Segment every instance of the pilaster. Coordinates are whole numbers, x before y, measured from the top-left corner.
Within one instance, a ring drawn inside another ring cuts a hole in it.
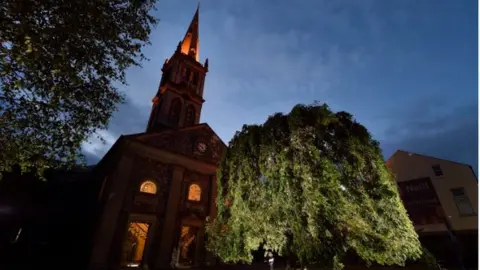
[[[172,181],[170,187],[169,197],[168,201],[165,215],[165,219],[163,229],[160,241],[161,243],[157,257],[156,266],[158,268],[168,268],[170,264],[170,261],[172,253],[172,248],[174,244],[174,236],[176,232],[177,228],[175,228],[176,225],[179,203],[181,196],[181,190],[183,178],[185,170],[184,168],[176,165],[173,169]]]
[[[90,261],[90,269],[107,269],[109,253],[111,249],[111,244],[113,239],[119,216],[123,203],[128,185],[128,182],[133,164],[133,160],[130,156],[123,155],[111,180],[112,182],[111,187],[107,192],[107,200],[104,206],[103,213],[99,221],[99,225],[95,236],[95,240]]]

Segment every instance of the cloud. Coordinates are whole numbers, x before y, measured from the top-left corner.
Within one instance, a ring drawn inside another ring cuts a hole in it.
[[[477,105],[469,103],[471,99],[472,66],[471,55],[460,53],[469,52],[469,47],[449,52],[447,48],[473,43],[467,38],[468,22],[440,16],[442,6],[425,4],[413,5],[403,2],[355,0],[339,1],[300,1],[294,4],[288,1],[262,2],[251,0],[224,0],[203,2],[200,17],[200,43],[201,63],[208,56],[210,65],[206,80],[201,121],[208,122],[226,143],[243,124],[263,123],[274,112],[288,112],[297,103],[325,102],[334,110],[345,110],[353,114],[380,142],[386,158],[399,149],[477,165]],[[190,9],[178,1],[162,1],[159,12],[160,23],[151,35],[152,45],[143,50],[151,61],[143,63],[143,68],[130,68],[127,73],[128,87],[119,87],[127,95],[127,100],[114,115],[107,131],[102,131],[109,139],[106,145],[102,145],[93,138],[84,150],[90,160],[100,159],[114,141],[122,134],[138,133],[145,130],[151,108],[151,100],[157,90],[164,59],[171,56],[185,32],[195,8],[193,1]],[[449,32],[449,29],[467,29],[458,37]],[[432,7],[437,11],[425,15]]]
[[[322,46],[310,31],[296,31],[291,28],[280,31],[275,28],[257,27],[263,25],[267,26],[273,18],[265,17],[262,12],[269,9],[269,6],[262,6],[266,10],[257,9],[258,5],[228,1],[221,5],[203,9],[200,23],[201,35],[201,62],[207,55],[210,59],[210,70],[207,76],[205,87],[205,102],[202,113],[202,121],[207,120],[223,140],[228,142],[232,136],[242,125],[262,122],[270,115],[278,111],[289,111],[296,103],[310,103],[321,95],[335,89],[344,80],[348,70],[358,67],[362,64],[362,53],[356,50],[344,51],[335,44]],[[131,68],[127,73],[128,87],[118,87],[126,93],[127,103],[119,106],[118,111],[114,115],[107,131],[101,131],[110,138],[117,138],[122,134],[142,132],[147,124],[152,98],[156,92],[161,75],[160,69],[164,60],[174,52],[178,41],[182,38],[190,19],[180,22],[177,17],[170,20],[166,16],[151,35],[152,45],[143,50],[151,61],[143,63],[143,68]],[[92,156],[101,157],[110,145],[99,145],[99,141],[92,138],[89,145],[84,147],[85,152]],[[329,20],[328,24],[333,28],[341,28],[346,30],[351,26],[343,20],[346,15],[342,12],[321,20]],[[240,6],[244,8],[244,12],[237,12]],[[329,14],[318,7],[318,11]],[[309,18],[319,15],[311,13]]]
[[[431,104],[415,107],[408,113],[396,118],[391,118],[391,125],[385,131],[381,144],[385,157],[388,158],[398,149],[404,150],[450,160],[471,165],[477,173],[478,171],[478,120],[477,116],[478,108],[478,104],[469,104],[451,109],[448,109],[444,106],[437,107],[437,105],[448,103],[438,100]]]
[[[87,161],[87,164],[93,164],[99,161],[121,135],[140,133],[145,131],[149,115],[149,108],[146,106],[137,105],[127,96],[125,103],[119,104],[117,110],[111,119],[107,130],[100,130],[95,134],[86,142],[82,144],[82,149]],[[103,141],[97,137],[103,138]]]
[[[82,144],[82,149],[88,165],[94,164],[98,162],[113,144],[118,138],[118,136],[108,131],[104,130],[99,130],[96,134],[92,135],[90,139]]]
[[[150,106],[144,105],[135,104],[131,97],[127,97],[126,102],[119,105],[111,120],[108,128],[108,132],[114,136],[126,135],[131,134],[144,132],[147,126],[148,121],[151,108],[151,102],[153,95],[146,101],[150,101]]]

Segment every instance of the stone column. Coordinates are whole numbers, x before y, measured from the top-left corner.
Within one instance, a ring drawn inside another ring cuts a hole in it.
[[[210,209],[209,216],[211,219],[216,218],[217,214],[217,210],[216,201],[218,189],[217,186],[217,179],[216,175],[213,175],[211,178],[211,193],[210,198],[211,196],[210,205]]]
[[[181,190],[183,179],[185,169],[181,167],[175,166],[173,169],[173,174],[172,176],[169,194],[165,216],[163,229],[160,241],[160,245],[159,252],[157,256],[156,267],[159,268],[169,268],[172,255],[172,248],[175,234],[177,229],[176,224],[178,213],[179,203],[181,196]]]
[[[112,183],[106,195],[108,196],[98,224],[98,230],[96,231],[94,244],[91,255],[90,262],[91,269],[108,269],[108,259],[114,234],[118,225],[117,223],[119,215],[120,214],[128,185],[129,179],[133,164],[133,158],[124,155],[118,164],[115,173],[111,179]]]
[[[201,266],[205,264],[205,256],[204,252],[205,248],[205,244],[206,244],[204,240],[205,228],[203,227],[198,228],[198,229],[196,237],[197,237],[197,241],[195,249],[195,254],[194,263],[196,267],[197,267]]]

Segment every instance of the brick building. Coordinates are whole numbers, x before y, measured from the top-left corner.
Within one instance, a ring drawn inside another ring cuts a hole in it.
[[[215,197],[216,191],[216,175],[217,165],[226,146],[208,125],[199,123],[201,109],[204,102],[203,95],[204,82],[208,67],[208,58],[202,65],[199,61],[199,13],[198,8],[183,39],[179,44],[172,56],[165,61],[162,69],[163,73],[158,90],[153,99],[152,111],[145,133],[121,136],[95,168],[94,177],[98,183],[98,201],[100,206],[90,262],[90,268],[97,269],[132,267],[143,267],[148,265],[149,269],[168,268],[173,265],[183,267],[203,265],[213,260],[205,250],[204,227],[206,217],[216,215]]]
[[[393,173],[399,187],[399,191],[410,218],[414,224],[422,243],[426,245],[440,260],[444,260],[446,265],[456,265],[460,262],[457,257],[461,256],[465,264],[476,268],[478,255],[478,179],[469,165],[399,150],[392,155],[387,161],[387,165]]]

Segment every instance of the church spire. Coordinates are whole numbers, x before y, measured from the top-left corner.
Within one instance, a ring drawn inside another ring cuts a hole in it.
[[[182,128],[199,124],[202,106],[204,102],[203,95],[204,86],[206,75],[208,71],[208,58],[203,65],[199,62],[199,6],[196,11],[183,40],[178,45],[171,58],[166,60],[162,68],[163,73],[157,93],[153,99],[153,104],[149,122],[148,121],[147,132],[155,132],[175,128]]]
[[[196,10],[196,11],[187,31],[183,40],[181,43],[181,52],[184,54],[192,56],[198,63],[199,59],[199,3]]]

